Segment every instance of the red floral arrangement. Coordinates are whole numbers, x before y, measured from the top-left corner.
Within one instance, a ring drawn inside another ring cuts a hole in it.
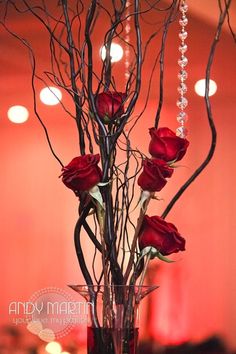
[[[172,177],[174,170],[174,163],[182,159],[186,153],[189,143],[187,139],[178,137],[173,131],[168,128],[164,127],[159,129],[151,128],[150,131],[151,140],[149,146],[150,158],[144,157],[142,161],[142,171],[138,178],[137,183],[141,188],[140,204],[141,210],[144,203],[146,210],[149,200],[155,196],[155,192],[160,192],[167,182],[167,179]],[[185,250],[185,241],[173,224],[167,222],[159,216],[148,216],[142,212],[142,221],[139,227],[138,238],[138,242],[140,257],[148,251],[153,259],[154,254],[162,260],[166,260],[164,256],[181,251]],[[99,189],[102,178],[103,174],[102,168],[98,166],[100,159],[99,155],[86,154],[75,158],[66,166],[62,170],[62,181],[66,186],[74,191],[77,196],[84,199],[84,192],[89,195],[97,201],[100,210],[104,208],[102,195]],[[120,119],[124,111],[125,94],[107,91],[100,94],[96,97],[96,108],[98,116],[106,123]],[[103,217],[105,217],[105,211],[103,211]]]

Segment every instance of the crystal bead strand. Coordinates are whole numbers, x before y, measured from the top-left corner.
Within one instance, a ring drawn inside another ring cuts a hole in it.
[[[130,66],[130,50],[129,46],[130,38],[130,28],[131,30],[130,21],[130,1],[127,1],[126,4],[126,16],[125,35],[125,78],[126,82],[127,82],[130,76],[129,68]]]
[[[181,17],[179,21],[180,27],[181,25],[181,30],[179,34],[179,37],[181,41],[179,48],[179,52],[181,53],[181,57],[178,61],[178,65],[180,66],[180,70],[178,74],[178,78],[180,81],[178,88],[178,92],[180,95],[176,103],[180,111],[177,116],[177,120],[180,125],[176,130],[176,135],[182,138],[185,138],[187,134],[187,130],[185,126],[188,116],[184,109],[188,106],[188,101],[185,95],[187,91],[187,86],[185,82],[188,76],[187,72],[185,68],[188,64],[188,60],[185,54],[187,50],[187,45],[185,41],[188,35],[186,28],[188,21],[186,14],[188,10],[188,6],[185,0],[181,0],[179,8],[180,14],[181,12]]]

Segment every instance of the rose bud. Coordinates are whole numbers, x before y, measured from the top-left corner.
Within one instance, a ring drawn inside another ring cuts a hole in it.
[[[173,161],[178,161],[182,159],[185,154],[189,144],[189,141],[186,139],[178,137],[173,131],[166,127],[156,129],[152,127],[149,131],[151,136],[151,140],[149,146],[149,152],[153,157],[162,159],[168,162]]]
[[[145,159],[143,162],[143,170],[141,174],[138,179],[138,185],[143,189],[141,190],[153,192],[160,191],[165,185],[167,183],[166,178],[170,178],[173,172],[173,169],[169,167],[165,161],[158,159]]]
[[[140,251],[146,247],[153,247],[163,255],[165,256],[174,253],[185,250],[185,240],[179,233],[176,227],[172,224],[167,222],[160,217],[156,216],[148,217],[150,216],[145,215],[140,231],[139,236],[139,243]]]
[[[66,186],[74,191],[88,191],[100,182],[102,177],[102,172],[98,165],[100,158],[99,154],[94,155],[90,154],[82,155],[83,156],[76,157],[66,166],[62,168],[62,181]]]
[[[121,116],[124,112],[124,102],[126,95],[123,93],[106,91],[108,92],[103,92],[97,95],[96,100],[96,106],[97,112],[100,118],[104,120],[107,123]]]

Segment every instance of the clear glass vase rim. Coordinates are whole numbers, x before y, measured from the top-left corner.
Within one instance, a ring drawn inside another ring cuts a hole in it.
[[[103,284],[99,285],[93,284],[95,285],[77,284],[68,284],[69,287],[78,288],[102,288],[122,288],[139,288],[146,289],[153,288],[157,288],[160,286],[158,285],[123,285],[117,285],[113,284],[105,285]]]
[[[139,294],[143,294],[141,296],[142,299],[144,297],[148,294],[160,287],[157,285],[115,285],[111,284],[107,285],[87,285],[83,284],[85,285],[68,285],[69,287],[75,291],[81,293],[79,294],[86,293],[95,293],[99,294],[105,293],[107,288],[107,291],[112,293],[113,292],[119,291],[119,289],[126,292],[130,291],[130,290],[134,292],[135,295]]]

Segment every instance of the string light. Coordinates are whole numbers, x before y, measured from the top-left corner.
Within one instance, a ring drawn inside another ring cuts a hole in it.
[[[178,77],[180,81],[178,88],[178,92],[180,95],[176,103],[180,111],[177,116],[177,120],[180,125],[176,130],[176,135],[182,138],[185,138],[187,134],[187,130],[185,126],[188,116],[184,109],[188,106],[188,101],[185,96],[187,89],[186,80],[188,76],[186,69],[188,63],[188,59],[185,54],[187,50],[187,45],[185,41],[188,35],[186,28],[188,21],[186,14],[188,10],[188,6],[185,0],[181,0],[179,8],[180,14],[181,12],[181,17],[179,21],[181,28],[179,35],[181,42],[179,46],[179,52],[182,54],[178,61],[178,65],[180,66],[180,70],[178,74]]]

